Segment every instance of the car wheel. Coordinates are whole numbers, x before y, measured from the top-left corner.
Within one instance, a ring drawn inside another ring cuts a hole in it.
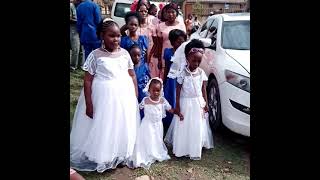
[[[216,130],[220,127],[221,123],[221,110],[220,97],[218,85],[217,81],[213,77],[209,83],[209,84],[207,88],[208,106],[209,108],[209,120],[212,130]]]

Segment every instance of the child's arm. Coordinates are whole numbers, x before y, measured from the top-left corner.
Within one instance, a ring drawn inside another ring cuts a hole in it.
[[[138,94],[137,81],[135,73],[133,69],[128,69],[128,72],[132,79],[135,87],[135,93],[138,98]]]
[[[176,112],[174,111],[176,110],[172,109],[172,107],[167,100],[163,97],[164,105],[165,110],[173,114]]]
[[[166,82],[168,73],[170,69],[169,70],[170,64],[170,62],[166,60],[165,61],[164,74],[164,79],[163,84],[167,83]]]
[[[206,104],[205,108],[204,106],[204,111],[207,112],[208,112],[208,105],[207,94],[206,89],[207,85],[207,81],[203,81],[202,88],[202,95],[205,100]]]
[[[93,118],[93,107],[91,95],[92,93],[92,88],[91,90],[92,83],[94,76],[89,73],[90,72],[85,72],[84,81],[84,91],[86,107],[86,115],[90,117],[91,118]]]
[[[128,29],[126,24],[124,24],[120,29],[121,36],[127,36],[126,31]]]
[[[176,92],[176,103],[175,114],[177,114],[180,118],[181,122],[184,118],[183,116],[180,112],[180,94],[182,86],[182,84],[177,83]]]

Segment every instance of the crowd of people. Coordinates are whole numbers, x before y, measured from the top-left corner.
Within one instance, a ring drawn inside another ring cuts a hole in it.
[[[170,159],[167,146],[172,146],[173,154],[177,157],[186,156],[194,160],[200,160],[202,148],[213,148],[213,138],[207,116],[208,108],[206,89],[207,76],[199,66],[204,54],[204,44],[199,40],[195,39],[187,42],[193,27],[199,27],[201,23],[190,15],[186,21],[180,20],[178,7],[174,2],[158,7],[152,4],[147,0],[139,0],[132,4],[131,11],[126,14],[123,28],[110,18],[102,19],[97,5],[90,0],[74,1],[70,6],[70,35],[72,53],[70,66],[72,70],[82,67],[85,72],[84,79],[84,86],[80,94],[74,115],[70,139],[70,156],[71,170],[103,172],[108,169],[113,169],[121,166],[149,168],[155,161],[164,161]],[[85,61],[81,60],[80,51],[83,45]],[[75,40],[77,35],[79,39]]]

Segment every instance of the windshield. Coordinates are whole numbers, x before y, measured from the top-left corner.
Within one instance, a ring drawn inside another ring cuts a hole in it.
[[[226,21],[223,23],[222,36],[222,47],[225,49],[246,50],[250,50],[250,21]]]
[[[119,17],[123,17],[124,18],[127,12],[130,12],[130,4],[124,3],[117,3],[115,8],[114,15],[115,16]]]

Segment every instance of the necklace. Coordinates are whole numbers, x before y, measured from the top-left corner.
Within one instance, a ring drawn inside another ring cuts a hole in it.
[[[161,98],[160,97],[158,101],[156,101],[152,100],[150,96],[148,97],[150,101],[156,104],[158,104],[160,102]]]
[[[191,74],[192,75],[194,75],[198,73],[198,68],[196,68],[193,72],[190,70],[188,66],[185,67],[187,68],[185,68],[187,72]]]
[[[115,51],[111,52],[106,49],[104,45],[101,46],[101,50],[103,50],[105,52],[109,54],[113,54],[119,51],[120,51],[120,47],[118,47]]]

